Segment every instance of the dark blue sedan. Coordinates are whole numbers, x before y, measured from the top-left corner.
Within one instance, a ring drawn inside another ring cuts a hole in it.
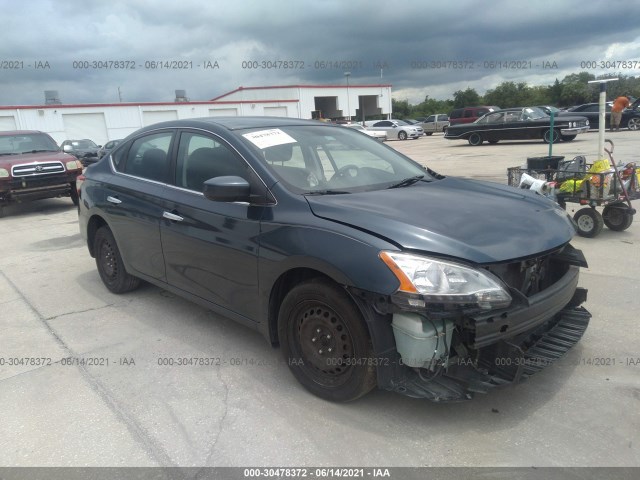
[[[576,230],[565,212],[546,197],[507,186],[443,177],[373,139],[344,127],[294,119],[234,117],[173,121],[146,127],[126,138],[108,155],[87,169],[80,190],[79,227],[105,286],[115,294],[134,290],[142,280],[182,296],[261,332],[268,341],[281,347],[286,364],[303,386],[320,397],[336,401],[355,400],[375,387],[436,401],[460,400],[527,377],[559,358],[581,338],[591,316],[581,305],[587,292],[578,286],[579,268],[586,265],[583,255],[569,243]]]

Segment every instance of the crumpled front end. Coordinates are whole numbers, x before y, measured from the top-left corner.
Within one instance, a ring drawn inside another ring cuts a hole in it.
[[[579,268],[588,266],[582,253],[568,244],[560,250],[535,258],[484,267],[508,286],[512,301],[507,308],[488,310],[467,305],[452,306],[421,302],[420,296],[398,292],[392,296],[386,306],[386,312],[392,315],[392,328],[396,346],[394,368],[379,371],[379,387],[414,397],[427,398],[434,401],[458,401],[472,398],[474,393],[485,393],[494,387],[508,385],[525,379],[558,360],[579,341],[588,326],[591,315],[581,304],[586,300],[587,290],[578,287]],[[379,312],[385,308],[379,304],[376,308]]]

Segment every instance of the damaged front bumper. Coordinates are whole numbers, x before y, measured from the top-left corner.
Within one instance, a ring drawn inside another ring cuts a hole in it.
[[[518,296],[509,308],[496,311],[477,311],[454,314],[413,309],[410,313],[405,307],[399,310],[392,298],[387,304],[374,303],[364,294],[354,296],[366,314],[378,360],[378,387],[413,397],[426,398],[439,403],[471,399],[474,393],[487,393],[491,388],[512,384],[525,379],[555,362],[578,342],[587,328],[591,315],[581,304],[586,300],[587,290],[577,287],[580,266],[587,266],[582,253],[568,245],[564,252],[550,256],[556,263],[564,263],[563,273],[545,288],[534,294]],[[419,326],[422,318],[423,331],[404,328],[411,323],[404,320],[412,316]],[[389,326],[389,313],[394,320]]]

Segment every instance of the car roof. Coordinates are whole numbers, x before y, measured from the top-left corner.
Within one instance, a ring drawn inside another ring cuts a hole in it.
[[[45,132],[34,130],[12,130],[10,131],[0,131],[0,136],[12,136],[17,135],[36,134],[42,134]]]
[[[190,128],[188,127],[202,128],[221,127],[230,130],[235,130],[257,128],[274,128],[284,126],[307,126],[312,125],[326,127],[332,127],[332,125],[314,120],[304,120],[287,117],[253,117],[249,116],[245,117],[238,116],[228,117],[220,116],[222,117],[205,117],[167,121],[148,126],[139,131],[146,131],[161,128]]]

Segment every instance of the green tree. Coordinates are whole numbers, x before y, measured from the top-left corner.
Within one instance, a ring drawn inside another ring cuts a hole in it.
[[[407,100],[398,100],[392,99],[392,117],[401,119],[404,118],[410,118],[411,108]]]
[[[562,90],[559,104],[562,106],[568,106],[591,102],[597,98],[596,90],[589,85],[588,81],[594,80],[595,76],[587,72],[579,72],[581,73],[568,75],[561,81]]]
[[[453,107],[456,108],[461,108],[467,106],[472,106],[479,105],[481,102],[479,94],[477,93],[475,89],[468,87],[465,91],[459,90],[454,92]]]

